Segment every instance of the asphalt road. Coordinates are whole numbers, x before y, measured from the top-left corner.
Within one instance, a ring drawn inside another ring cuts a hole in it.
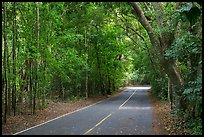
[[[19,132],[13,135],[153,135],[152,126],[152,111],[150,102],[149,98],[147,94],[147,87],[130,87],[117,95],[95,104],[81,109],[50,121],[36,126],[23,131]]]

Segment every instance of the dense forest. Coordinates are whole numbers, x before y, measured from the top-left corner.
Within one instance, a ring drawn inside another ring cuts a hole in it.
[[[35,115],[36,110],[41,110],[46,108],[47,101],[51,100],[62,101],[66,101],[100,95],[107,96],[122,86],[140,84],[151,84],[151,93],[163,100],[168,100],[171,105],[172,113],[188,130],[188,134],[202,134],[202,24],[202,2],[54,2],[2,2],[2,124],[7,122],[7,117],[25,113]]]

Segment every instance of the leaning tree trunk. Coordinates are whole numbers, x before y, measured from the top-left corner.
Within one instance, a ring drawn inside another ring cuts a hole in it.
[[[182,87],[183,83],[183,79],[182,78],[179,70],[176,64],[175,60],[171,59],[166,59],[164,56],[164,49],[161,47],[168,47],[174,39],[174,38],[171,34],[170,38],[167,34],[165,35],[159,35],[159,39],[153,30],[151,25],[150,25],[141,8],[138,2],[131,2],[132,5],[139,22],[140,22],[147,32],[151,42],[153,48],[164,70],[170,80],[174,86],[173,87],[173,91],[175,91],[177,95],[181,96],[181,93],[179,92]],[[159,22],[158,27],[161,27],[161,25]],[[180,103],[176,105],[179,107],[180,107]],[[161,15],[159,19],[161,22]]]

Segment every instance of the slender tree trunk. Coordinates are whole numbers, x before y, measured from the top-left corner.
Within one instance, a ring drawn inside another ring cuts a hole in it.
[[[62,93],[62,99],[65,100],[65,93],[64,89],[63,82],[61,79],[60,82]]]
[[[4,123],[6,123],[7,113],[7,93],[8,89],[7,85],[8,87],[7,83],[8,84],[7,69],[7,31],[6,33],[7,25],[7,12],[6,14],[7,7],[6,2],[3,3],[4,7],[4,84],[5,84],[4,88],[5,86],[4,91],[5,98],[4,107],[4,118],[3,116]]]
[[[86,56],[86,75],[85,88],[85,94],[87,100],[88,97],[88,48],[86,36],[86,28],[85,31],[85,42]]]
[[[45,103],[45,86],[43,89],[42,102],[42,106],[44,109]],[[43,62],[44,66],[44,71],[43,74],[45,82],[46,80],[46,60],[44,58],[44,64]]]
[[[46,59],[45,54],[42,55],[43,67],[43,77],[46,84],[46,78],[47,80],[46,75]],[[43,109],[45,106],[45,97],[46,99],[45,94],[45,84],[42,90],[42,91],[41,100],[42,98],[41,105]],[[48,48],[47,44],[48,46],[48,38],[47,36],[47,41],[46,45]],[[43,53],[45,53],[45,47],[43,50]]]
[[[34,84],[35,88],[34,91],[33,104],[33,114],[35,114],[36,108],[36,95],[38,91],[38,63],[37,58],[39,57],[36,57],[35,60],[35,83],[34,81],[35,85]],[[39,4],[40,3],[36,2],[36,15],[37,25],[36,23],[37,31],[36,40],[37,42],[36,47],[36,51],[39,47],[39,31],[40,27],[39,20]]]
[[[7,60],[6,58],[7,64],[7,104],[8,102],[7,107],[8,107],[7,110],[8,112],[7,113],[10,117],[12,110],[12,98],[11,95],[12,97],[11,91],[12,93],[11,86],[12,88],[11,84],[12,76],[8,74],[11,74],[11,68],[10,70],[11,66],[11,65],[9,61],[9,49],[10,49],[8,45],[7,47]],[[8,19],[7,22],[9,22],[9,18],[6,19]]]
[[[30,72],[32,72],[28,69],[30,69],[30,63],[28,62],[30,62],[28,57],[27,56],[26,54],[26,59],[25,64],[26,65],[25,72],[25,78],[21,79],[24,81],[24,80],[26,81],[22,84],[26,84],[24,85],[23,86],[24,91],[23,89],[24,93],[25,91],[25,96],[22,98],[25,99],[25,104],[28,103],[27,98],[29,99],[30,97],[29,93],[30,95]],[[25,90],[24,88],[25,86]],[[23,102],[24,104],[24,101]]]
[[[13,77],[12,92],[12,107],[14,116],[15,116],[16,110],[16,43],[17,37],[15,36],[17,36],[16,32],[17,34],[16,21],[16,14],[15,7],[16,3],[14,1],[13,6],[13,45],[12,49],[13,57],[12,55],[13,61]]]
[[[29,58],[29,63],[28,61],[29,67],[28,72],[29,70],[29,77],[28,75],[29,81],[29,89],[28,87],[29,91],[29,107],[31,111],[31,115],[33,110],[32,108],[32,104],[33,100],[32,102],[33,98],[33,94],[32,96],[33,92],[33,86],[32,81],[33,83],[32,78],[32,69],[33,71],[32,64],[32,58]]]
[[[168,77],[168,98],[170,105],[172,111],[173,108],[173,96],[172,85],[170,79]]]
[[[107,94],[110,95],[111,95],[111,84],[110,75],[109,68],[107,68],[107,77],[108,85]]]
[[[86,81],[85,94],[87,100],[88,97],[88,67],[86,65]],[[87,65],[88,65],[88,64],[87,63]]]
[[[113,79],[112,84],[112,90],[115,91],[116,90],[115,83],[115,79]]]
[[[10,66],[9,61],[9,49],[7,46],[7,61],[6,59],[7,63],[7,81],[8,79],[7,84],[7,95],[8,93],[7,98],[8,96],[7,103],[8,103],[7,106],[8,107],[7,110],[8,111],[7,114],[11,115],[12,109],[11,111],[12,108],[11,103],[12,101],[11,94],[12,96],[11,91],[11,79],[12,79],[11,75],[8,74],[11,74]]]

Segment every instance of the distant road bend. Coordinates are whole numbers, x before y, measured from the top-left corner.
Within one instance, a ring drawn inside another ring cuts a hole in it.
[[[153,135],[152,126],[152,110],[149,98],[147,94],[149,87],[127,87],[127,89],[117,95],[97,103],[91,105],[70,113],[41,124],[19,132],[13,135]]]

